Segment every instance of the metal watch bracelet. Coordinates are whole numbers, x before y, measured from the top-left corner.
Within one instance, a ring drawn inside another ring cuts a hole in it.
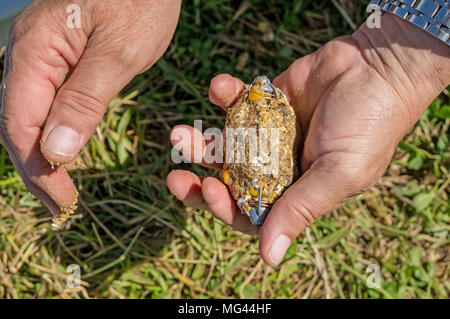
[[[383,13],[388,12],[393,14],[409,22],[426,31],[430,34],[439,39],[450,46],[450,4],[449,0],[404,0],[400,1],[390,0],[372,0],[367,8],[367,12],[379,12]]]

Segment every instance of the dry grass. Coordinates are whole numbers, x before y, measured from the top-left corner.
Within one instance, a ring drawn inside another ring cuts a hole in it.
[[[237,233],[211,217],[210,213],[187,209],[170,195],[165,186],[165,176],[174,166],[170,159],[169,129],[175,124],[189,123],[198,118],[215,127],[223,126],[223,112],[207,103],[207,84],[216,73],[229,72],[249,81],[256,74],[267,74],[272,77],[296,58],[313,51],[332,37],[348,33],[363,21],[363,4],[359,1],[228,1],[208,0],[184,4],[181,22],[172,46],[162,61],[150,71],[137,77],[111,104],[109,113],[81,154],[79,164],[73,176],[82,198],[78,215],[61,230],[55,233],[49,225],[50,215],[26,190],[2,147],[0,151],[0,298],[208,298],[448,298],[450,285],[449,276],[449,143],[448,136],[450,99],[447,91],[436,101],[401,144],[386,175],[368,192],[346,202],[339,208],[319,220],[291,246],[282,265],[276,271],[264,265],[259,258],[256,238]],[[76,289],[68,289],[66,267],[76,263],[82,268],[82,286]],[[373,262],[381,267],[382,285],[380,289],[367,288],[367,266]],[[185,166],[203,176],[212,172],[197,166]]]

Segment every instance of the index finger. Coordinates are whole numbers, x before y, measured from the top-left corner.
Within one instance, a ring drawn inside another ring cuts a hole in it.
[[[231,105],[247,86],[241,80],[234,77],[228,74],[222,74],[215,77],[211,82],[209,92],[209,98],[212,103],[224,109]]]

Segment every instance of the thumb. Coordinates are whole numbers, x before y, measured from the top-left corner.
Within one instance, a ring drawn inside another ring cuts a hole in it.
[[[110,102],[114,97],[138,72],[117,57],[110,57],[95,52],[95,48],[87,48],[70,77],[58,92],[54,100],[43,131],[41,142],[41,152],[47,160],[58,165],[68,163],[74,159],[95,129],[101,120]]]
[[[358,155],[339,153],[328,153],[317,159],[297,182],[290,187],[276,203],[269,214],[260,232],[260,253],[265,262],[272,266],[277,266],[282,260],[286,251],[298,235],[316,219],[332,209],[339,203],[365,186],[366,177],[370,177],[372,173],[370,169],[366,169],[360,164],[362,160]]]

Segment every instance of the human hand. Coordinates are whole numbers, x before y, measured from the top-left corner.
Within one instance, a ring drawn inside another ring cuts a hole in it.
[[[259,233],[260,237],[260,253],[265,262],[273,266],[278,265],[292,241],[311,223],[350,196],[368,188],[384,173],[400,140],[414,124],[428,105],[449,83],[450,75],[448,48],[424,32],[390,15],[385,15],[382,20],[383,30],[371,30],[364,26],[353,35],[332,41],[313,54],[296,61],[290,68],[273,81],[286,94],[296,111],[301,130],[299,156],[302,175],[274,205]],[[247,217],[240,213],[225,185],[211,176],[202,180],[194,174],[184,171],[173,171],[167,178],[168,189],[188,206],[209,210],[218,218],[238,230],[252,234],[258,233],[258,228],[250,223]],[[243,82],[228,75],[220,75],[211,82],[210,99],[212,103],[224,108],[230,105],[245,87]],[[207,143],[199,132],[190,127],[182,126],[189,135],[180,139],[172,138],[172,144],[177,145],[187,159],[193,161],[194,145],[205,147]],[[185,144],[196,139],[197,143]]]
[[[73,161],[100,121],[110,101],[134,76],[148,69],[157,61],[167,48],[175,30],[180,10],[181,0],[107,0],[103,1],[89,0],[79,0],[81,28],[69,28],[66,22],[69,15],[66,11],[72,0],[35,0],[17,19],[12,29],[5,60],[6,64],[1,97],[1,138],[15,166],[29,190],[47,205],[55,217],[60,215],[62,210],[69,208],[76,201],[77,193],[72,181],[64,168],[58,165],[53,171],[49,163],[67,164]]]

